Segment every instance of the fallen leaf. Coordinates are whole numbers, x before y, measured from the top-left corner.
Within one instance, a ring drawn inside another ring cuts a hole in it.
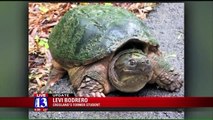
[[[112,6],[114,4],[110,3],[104,3],[104,5],[108,6]]]
[[[46,7],[42,6],[41,7],[40,5],[39,10],[44,13],[48,12],[48,9]]]

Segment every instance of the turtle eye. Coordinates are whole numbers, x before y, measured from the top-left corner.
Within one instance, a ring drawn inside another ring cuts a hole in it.
[[[134,66],[136,63],[137,62],[133,59],[130,59],[129,61],[129,65]]]

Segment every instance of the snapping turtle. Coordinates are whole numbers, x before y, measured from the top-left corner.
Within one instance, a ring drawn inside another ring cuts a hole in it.
[[[73,9],[66,13],[60,21],[54,28],[49,39],[49,47],[53,60],[53,64],[47,84],[41,91],[45,91],[64,75],[67,71],[70,78],[72,86],[74,89],[76,96],[95,97],[103,97],[108,93],[112,91],[117,90],[130,93],[139,91],[148,83],[156,83],[160,87],[170,91],[179,91],[182,86],[183,81],[181,79],[180,74],[175,71],[164,58],[164,57],[159,49],[159,44],[149,33],[146,27],[141,20],[131,13],[124,9],[112,6],[96,5],[89,5],[87,6],[81,6]]]

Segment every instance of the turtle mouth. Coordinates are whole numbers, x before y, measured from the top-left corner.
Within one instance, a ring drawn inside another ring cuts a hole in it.
[[[148,77],[147,75],[143,76],[127,76],[121,77],[123,78],[118,77],[116,73],[112,73],[110,77],[109,78],[110,81],[113,86],[118,90],[122,92],[132,93],[133,92],[137,92],[143,88],[149,80],[148,81]]]
[[[136,70],[134,69],[135,70],[127,69],[123,69],[122,72],[132,74],[147,74],[152,71],[151,65],[150,67],[140,68]]]
[[[139,74],[143,72],[143,70],[141,69],[136,70],[126,69],[121,70],[126,73],[137,74]]]

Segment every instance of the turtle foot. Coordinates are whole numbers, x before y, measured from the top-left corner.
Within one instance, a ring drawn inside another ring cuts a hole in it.
[[[62,76],[63,78],[63,75],[67,72],[64,70],[59,70],[53,67],[52,68],[50,72],[49,78],[46,85],[42,87],[42,88],[38,90],[38,93],[48,93],[49,92],[49,88],[54,85],[57,81],[59,81]]]
[[[89,77],[85,77],[80,86],[77,90],[76,96],[81,97],[105,97],[104,92],[103,94],[104,89],[103,85],[100,84],[100,83],[93,79]]]
[[[179,73],[175,72],[174,70],[170,70],[169,72],[164,72],[159,75],[156,79],[156,83],[160,86],[159,87],[167,90],[173,92],[173,91],[177,92],[181,90],[180,89],[183,85],[183,81]]]

